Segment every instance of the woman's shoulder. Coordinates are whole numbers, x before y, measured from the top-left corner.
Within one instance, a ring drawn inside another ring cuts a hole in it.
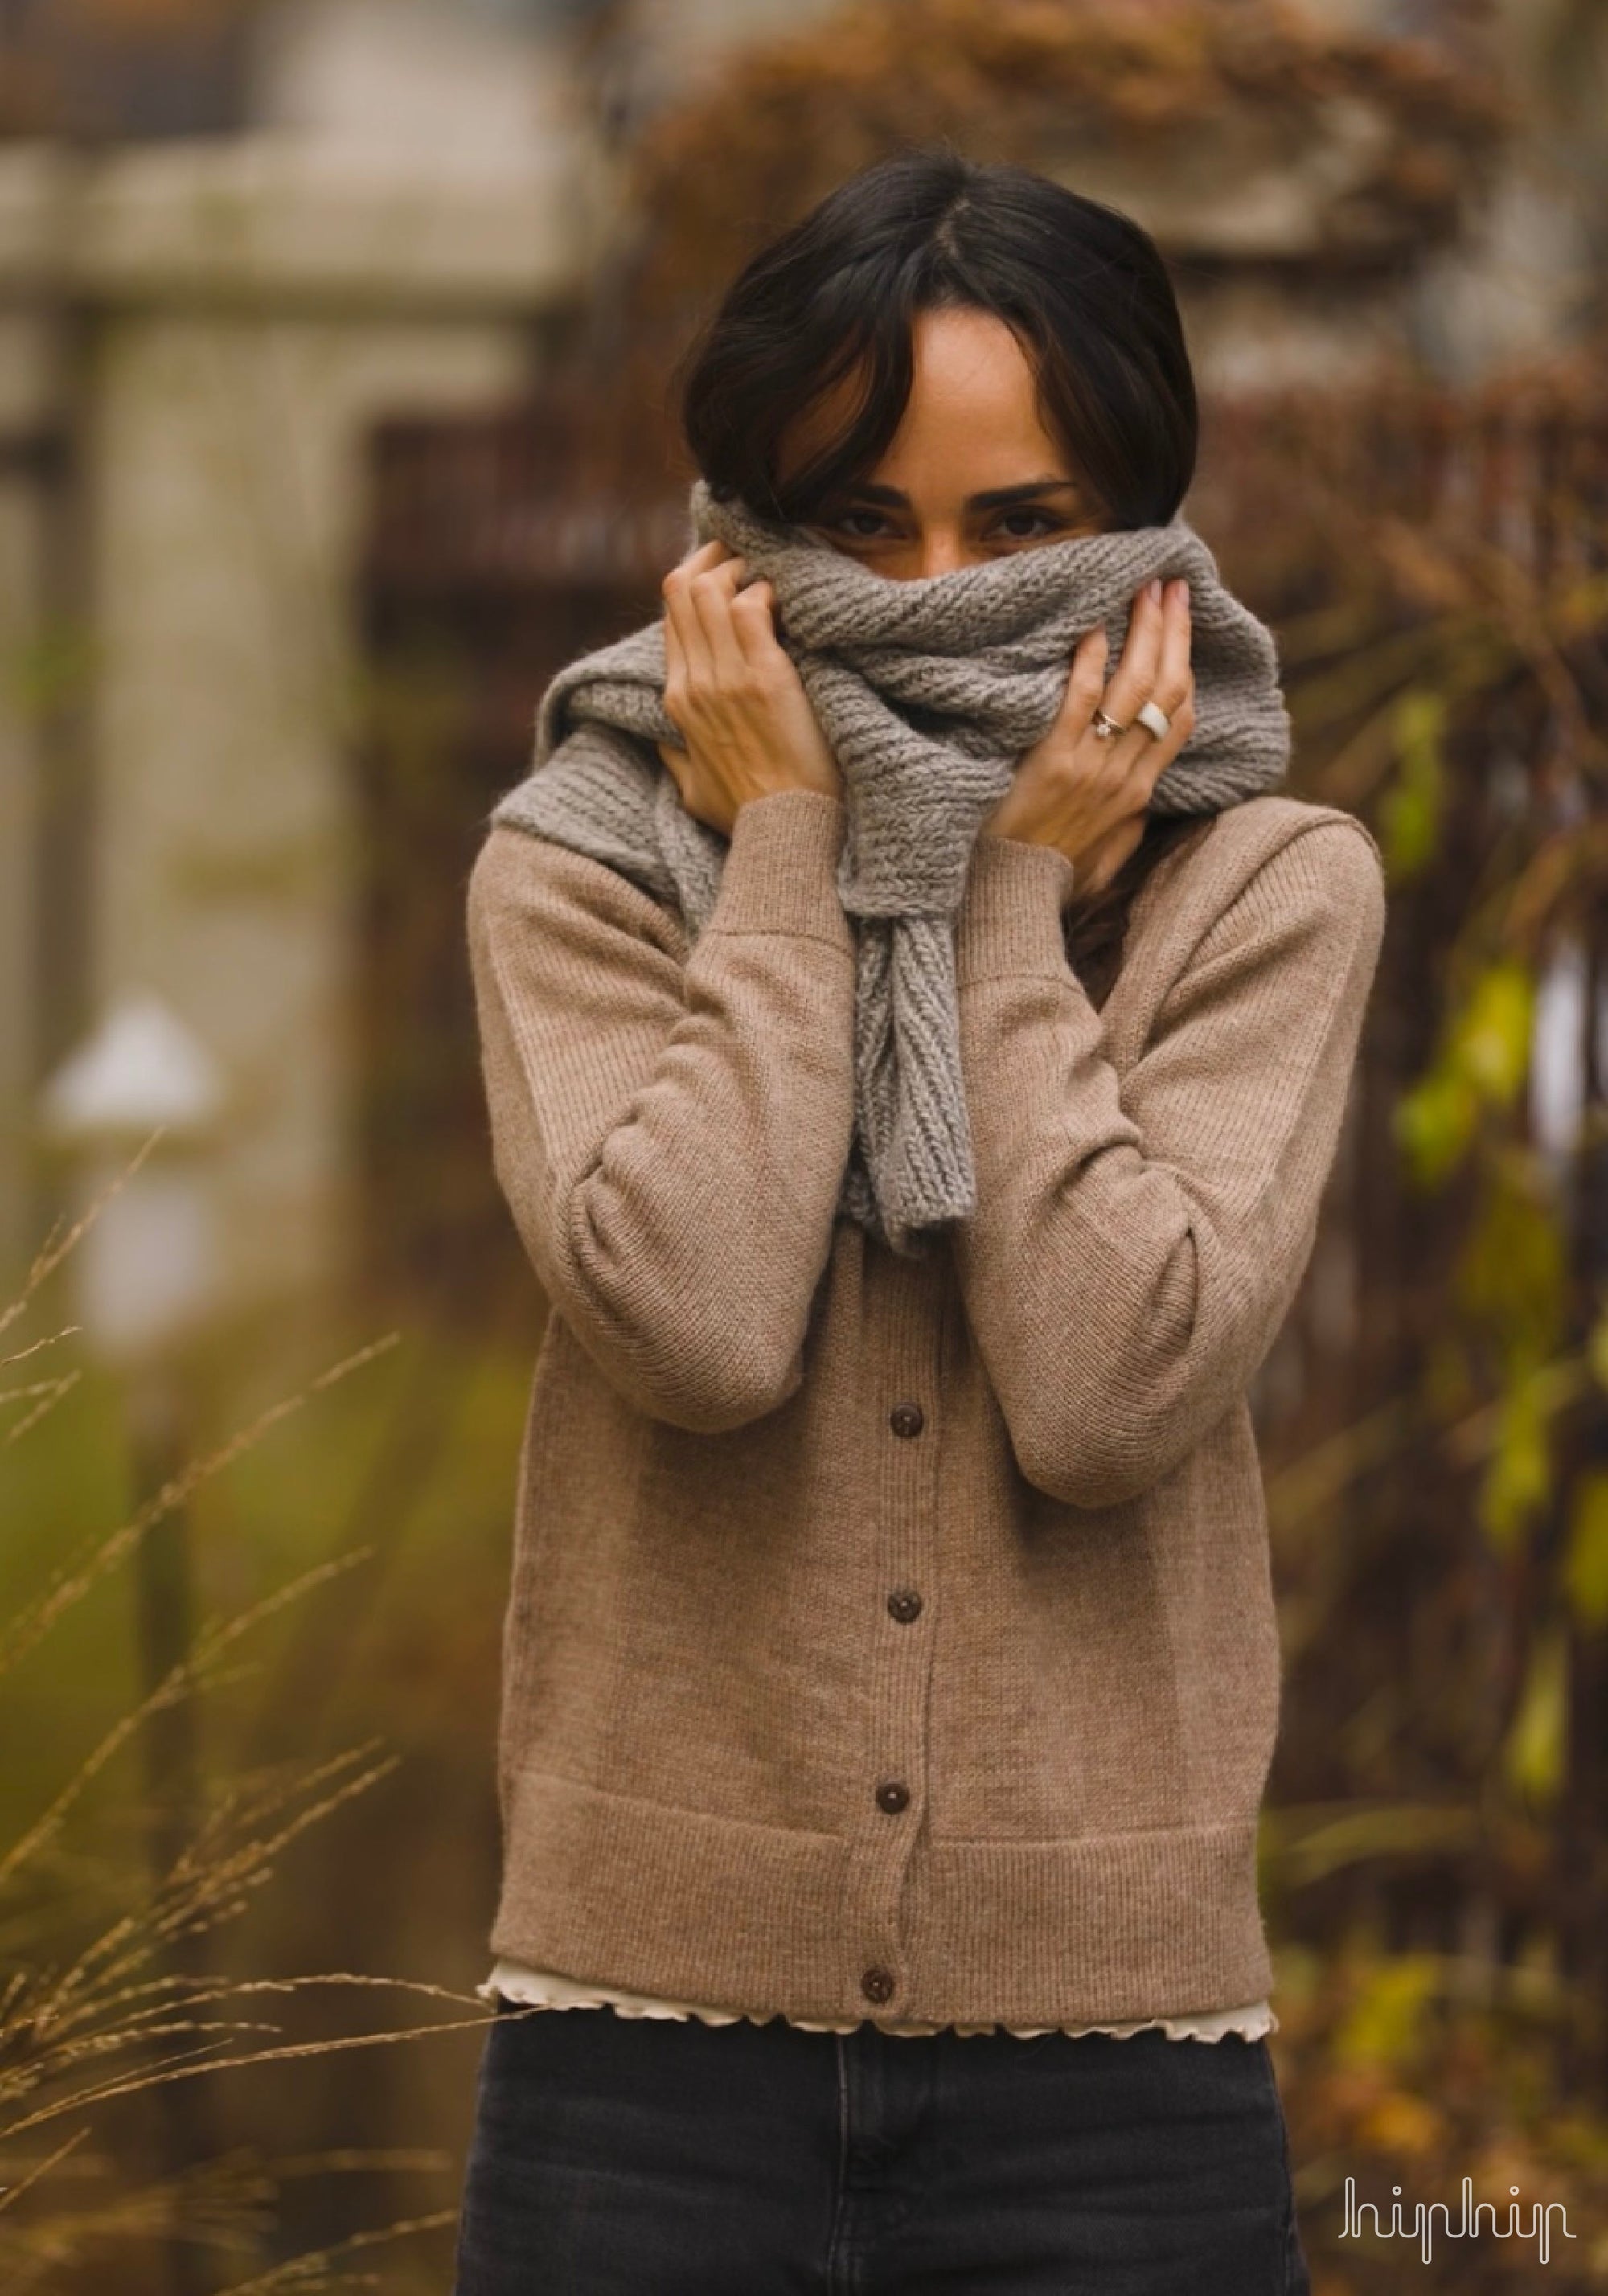
[[[1202,849],[1215,846],[1218,865],[1241,874],[1253,873],[1266,860],[1297,839],[1322,832],[1328,853],[1350,852],[1363,873],[1383,877],[1383,856],[1371,831],[1358,816],[1341,808],[1276,791],[1259,794],[1218,812]]]
[[[482,842],[471,871],[467,890],[472,916],[544,912],[595,918],[603,924],[659,939],[666,929],[684,939],[673,915],[675,882],[655,834],[656,804],[665,771],[644,742],[618,727],[587,721],[572,730],[499,800],[483,821]]]
[[[1309,977],[1315,964],[1325,975],[1361,984],[1373,976],[1385,926],[1385,880],[1380,848],[1362,821],[1342,808],[1274,792],[1249,799],[1216,815],[1201,837],[1186,839],[1156,865],[1135,898],[1122,967],[1106,1009],[1112,1046],[1120,1062],[1136,1058],[1169,1000],[1202,972],[1224,963],[1234,974],[1248,966],[1259,974],[1288,959],[1292,984]]]
[[[1364,929],[1382,920],[1386,872],[1380,846],[1364,822],[1344,808],[1276,791],[1257,795],[1216,813],[1208,830],[1152,873],[1136,903],[1134,925],[1143,929],[1195,945],[1228,912],[1243,903],[1284,902],[1303,909],[1333,907],[1351,914]]]
[[[539,928],[550,938],[583,946],[622,932],[685,956],[687,939],[678,918],[659,899],[619,867],[505,818],[489,822],[468,874],[464,891],[471,937]]]

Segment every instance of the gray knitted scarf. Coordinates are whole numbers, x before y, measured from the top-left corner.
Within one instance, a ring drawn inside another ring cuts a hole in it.
[[[1189,580],[1197,723],[1185,747],[1158,778],[1148,809],[1169,815],[1217,812],[1278,783],[1287,770],[1290,738],[1271,635],[1222,585],[1210,551],[1185,523],[1071,538],[928,578],[888,579],[803,529],[763,521],[741,503],[718,501],[700,479],[690,494],[694,540],[720,539],[774,586],[778,630],[841,772],[849,824],[835,882],[856,938],[855,1128],[838,1210],[898,1252],[924,1257],[929,1230],[975,1210],[974,1172],[961,1070],[954,966],[954,925],[979,824],[1008,787],[1016,761],[1055,719],[1077,640],[1102,622],[1119,660],[1132,598],[1150,578]],[[568,665],[549,685],[538,706],[533,767],[488,816],[595,857],[671,906],[693,940],[712,914],[729,840],[688,814],[653,744],[682,742],[663,706],[663,623],[658,620]]]

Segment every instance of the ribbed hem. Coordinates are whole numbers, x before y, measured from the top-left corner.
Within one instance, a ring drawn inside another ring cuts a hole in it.
[[[748,801],[737,811],[715,906],[705,932],[799,934],[828,941],[852,957],[853,932],[836,889],[835,872],[849,824],[843,801],[827,792],[802,789],[778,791]]]
[[[1057,975],[1066,969],[1061,918],[1076,881],[1073,864],[1056,848],[984,833],[975,840],[970,858],[965,899],[957,919],[955,947],[956,987],[972,980],[1046,972]]]
[[[671,1999],[802,2020],[862,2019],[872,2008],[859,1981],[870,1965],[891,1973],[894,1989],[874,2005],[885,2018],[934,2023],[1055,2026],[1185,2014],[1261,1999],[1274,1979],[1256,1892],[1256,1821],[1061,1841],[954,1841],[916,1845],[903,1880],[897,1934],[890,1934],[875,1907],[856,1903],[856,1844],[848,1838],[759,1825],[629,1799],[527,1769],[512,1793],[502,1896],[490,1940],[494,1954],[587,1980]]]

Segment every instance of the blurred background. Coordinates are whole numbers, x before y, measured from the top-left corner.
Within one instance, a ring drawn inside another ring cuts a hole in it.
[[[1298,732],[1295,791],[1358,811],[1388,855],[1391,923],[1341,1154],[1301,1300],[1257,1383],[1286,1666],[1284,1720],[1262,1844],[1285,2097],[1315,2292],[1608,2287],[1608,6],[1601,0],[0,0],[0,1284],[6,1363],[0,1445],[0,2289],[194,2296],[289,2285],[446,2291],[497,1862],[492,1741],[517,1442],[545,1307],[491,1177],[464,941],[464,890],[490,805],[525,769],[536,698],[562,661],[648,619],[686,530],[669,367],[741,258],[864,159],[929,138],[1042,168],[1137,216],[1172,259],[1206,405],[1205,455],[1188,512],[1280,641]],[[1413,2243],[1343,2234],[1345,2178],[1364,2201],[1565,2207],[1571,2238]]]

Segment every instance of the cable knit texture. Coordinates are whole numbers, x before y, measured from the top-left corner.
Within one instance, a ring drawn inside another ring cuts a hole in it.
[[[959,1052],[975,1152],[976,1208],[921,1256],[898,1253],[840,1210],[856,1103],[856,939],[840,895],[849,808],[826,793],[782,790],[743,806],[702,931],[612,865],[504,823],[488,832],[469,879],[467,919],[496,1172],[549,1306],[519,1462],[498,1766],[505,1853],[492,1952],[588,1984],[791,2020],[1053,2027],[1182,2015],[1257,2002],[1272,1985],[1256,1890],[1257,1819],[1278,1721],[1279,1658],[1261,1481],[1247,1392],[1301,1279],[1339,1135],[1386,907],[1378,849],[1349,814],[1270,791],[1221,808],[1202,838],[1164,857],[1138,894],[1120,978],[1098,1011],[1067,962],[1062,924],[1074,873],[1054,849],[987,834],[975,839],[954,925]]]
[[[842,773],[849,824],[834,882],[856,937],[855,1128],[842,1182],[842,1210],[879,1240],[919,1256],[933,1230],[977,1209],[975,1163],[961,1063],[952,930],[979,824],[1008,787],[1017,759],[1054,721],[1078,639],[1103,624],[1119,660],[1132,599],[1149,578],[1188,578],[1198,720],[1186,745],[1159,778],[1150,808],[1166,814],[1215,812],[1276,785],[1286,772],[1290,738],[1271,635],[1222,585],[1210,550],[1185,523],[1068,539],[925,579],[890,582],[803,529],[763,522],[740,503],[719,503],[699,480],[690,496],[693,539],[721,539],[775,587],[780,633]],[[608,863],[676,910],[694,940],[714,913],[728,840],[688,814],[652,743],[681,742],[663,706],[665,659],[662,619],[569,665],[547,688],[538,709],[534,767],[491,816]]]

